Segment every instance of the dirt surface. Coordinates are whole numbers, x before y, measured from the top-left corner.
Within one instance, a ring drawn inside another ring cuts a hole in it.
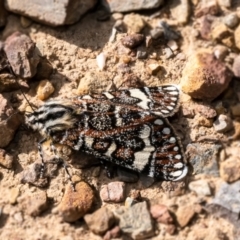
[[[48,59],[53,67],[54,71],[49,80],[55,88],[51,98],[63,99],[78,95],[78,86],[81,79],[89,73],[101,76],[102,82],[96,82],[96,91],[100,92],[107,89],[116,89],[118,84],[125,79],[126,75],[119,70],[118,64],[125,61],[124,57],[129,55],[119,52],[120,39],[124,37],[127,33],[117,33],[115,42],[108,42],[115,21],[112,17],[107,21],[97,21],[97,12],[90,12],[75,25],[64,27],[52,28],[32,22],[29,28],[22,28],[19,22],[19,16],[9,15],[8,24],[1,34],[3,40],[13,31],[18,30],[28,35],[34,41],[42,56]],[[1,218],[0,239],[59,239],[63,240],[82,239],[102,239],[90,232],[82,219],[71,224],[62,221],[56,210],[56,208],[60,202],[67,184],[69,183],[64,169],[60,168],[55,176],[51,178],[50,185],[44,189],[27,184],[21,184],[19,179],[22,172],[30,164],[39,159],[37,145],[42,136],[21,126],[10,144],[6,149],[14,158],[12,169],[0,168],[1,179],[0,186],[1,191],[0,198]],[[153,59],[137,59],[130,56],[129,68],[131,72],[140,78],[146,86],[157,86],[168,83],[180,84],[181,73],[189,56],[197,50],[203,48],[213,49],[214,43],[196,38],[194,34],[194,26],[196,19],[193,18],[187,25],[178,28],[182,36],[178,43],[180,47],[175,53],[174,57],[167,59],[163,52],[167,48],[164,44],[148,50],[149,56],[155,52],[159,57],[157,61],[161,66],[161,72],[155,76],[149,73],[148,66]],[[186,209],[193,206],[198,207],[201,201],[210,202],[223,181],[220,177],[202,174],[197,174],[188,177],[183,184],[185,188],[193,180],[206,179],[212,188],[212,196],[206,196],[202,198],[192,191],[188,190],[182,191],[179,182],[174,184],[158,182],[149,187],[145,187],[141,181],[131,184],[127,183],[127,196],[132,189],[141,190],[141,196],[153,204],[158,203],[165,204],[174,214],[179,206],[186,206]],[[157,236],[151,239],[234,239],[233,234],[234,227],[227,219],[219,218],[207,213],[201,208],[200,212],[184,227],[178,227],[175,235],[169,235],[161,225]],[[196,102],[183,93],[180,112],[171,121],[182,141],[185,150],[189,143],[197,142],[202,137],[200,144],[207,147],[206,137],[226,141],[233,131],[226,134],[218,133],[212,128],[196,125],[196,118],[187,118],[182,116],[182,108],[187,107],[192,108]],[[95,168],[78,169],[73,166],[69,169],[72,175],[79,175],[95,189],[96,200],[92,212],[103,205],[110,209],[114,209],[125,203],[107,204],[100,201],[99,194],[100,186],[113,180],[107,178],[103,170],[96,178],[92,174]],[[37,192],[46,191],[48,197],[47,208],[40,215],[33,217],[27,214],[28,205],[22,203],[20,199]],[[27,104],[19,90],[2,94],[8,98],[16,109],[24,108]],[[40,106],[43,102],[37,98],[36,91],[39,81],[32,79],[29,83],[29,90],[24,91],[31,104]],[[106,65],[103,71],[99,70],[95,57],[102,52],[106,53],[107,59]],[[158,25],[159,18],[151,18],[151,13],[140,14],[152,28]],[[224,149],[235,146],[239,143],[233,141],[223,145]],[[202,237],[202,232],[209,232],[208,238]],[[184,193],[177,193],[178,189]],[[143,33],[148,34],[148,29]]]

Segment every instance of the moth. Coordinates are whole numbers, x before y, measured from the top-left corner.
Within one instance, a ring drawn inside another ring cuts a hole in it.
[[[105,92],[98,94],[86,95],[77,97],[70,99],[48,101],[31,113],[26,114],[26,124],[34,130],[39,131],[44,138],[39,144],[39,152],[43,163],[42,143],[50,138],[53,151],[57,156],[54,144],[61,144],[66,145],[77,151],[82,151],[92,155],[101,160],[110,162],[119,166],[136,171],[157,179],[175,181],[182,179],[187,175],[188,169],[181,142],[167,118],[171,116],[178,110],[179,104],[179,90],[177,86],[173,85],[166,85],[157,87],[147,87]]]

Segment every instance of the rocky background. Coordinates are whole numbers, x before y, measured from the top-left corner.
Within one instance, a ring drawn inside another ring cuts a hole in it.
[[[87,0],[60,0],[56,1],[24,0],[0,0],[0,191],[0,239],[58,239],[62,240],[89,239],[207,239],[240,239],[239,225],[240,199],[240,159],[239,155],[240,117],[240,2],[236,0],[151,0],[147,1]],[[64,169],[55,164],[47,142],[44,146],[44,152],[47,163],[47,170],[44,177],[40,179],[40,160],[36,144],[42,137],[24,126],[24,112],[32,111],[22,92],[33,106],[39,106],[49,98],[63,99],[91,92],[143,86],[157,86],[167,83],[179,84],[182,90],[180,111],[170,120],[183,143],[187,159],[191,168],[189,176],[181,182],[155,182],[151,179],[116,167],[116,176],[112,179],[107,178],[97,159],[80,153],[75,153],[65,146],[58,146],[58,152],[70,165],[69,170],[76,185],[76,193],[72,190]]]

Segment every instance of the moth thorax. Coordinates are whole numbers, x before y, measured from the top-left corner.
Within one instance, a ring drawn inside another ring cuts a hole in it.
[[[33,130],[37,130],[41,132],[43,134],[48,134],[51,132],[66,130],[72,127],[76,121],[76,116],[75,116],[73,107],[68,106],[66,105],[58,104],[58,103],[54,101],[50,102],[47,102],[42,106],[32,113],[26,115],[26,124],[30,126]]]

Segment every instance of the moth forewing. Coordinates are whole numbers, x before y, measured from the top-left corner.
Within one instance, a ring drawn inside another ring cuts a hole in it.
[[[165,85],[165,86],[146,88],[148,87],[106,92],[101,94],[85,95],[81,97],[77,97],[70,100],[48,101],[32,113],[26,115],[26,123],[33,129],[38,131],[46,138],[51,138],[53,151],[57,155],[54,147],[54,143],[59,143],[71,147],[72,149],[82,151],[91,154],[99,159],[108,161],[120,166],[144,173],[152,177],[161,179],[174,181],[185,177],[188,171],[181,142],[166,117],[171,116],[177,111],[179,104],[179,89],[174,85]],[[42,150],[39,143],[39,151],[43,162]]]

